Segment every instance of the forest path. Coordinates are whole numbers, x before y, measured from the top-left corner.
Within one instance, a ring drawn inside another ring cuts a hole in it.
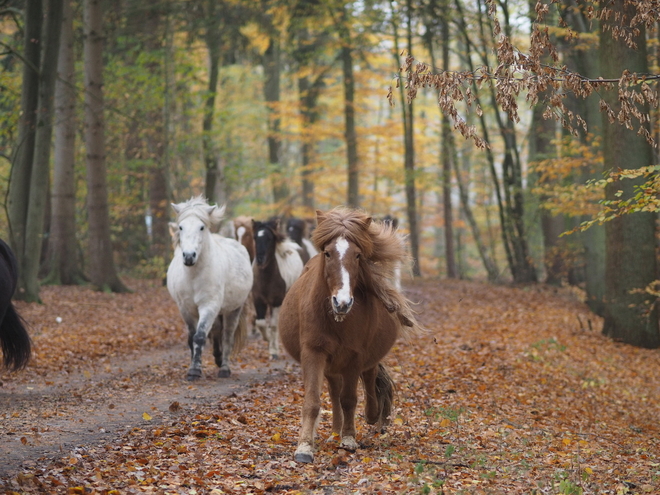
[[[251,336],[244,353],[259,363],[258,367],[245,365],[245,358],[234,364],[231,378],[219,379],[208,347],[204,359],[204,377],[194,382],[185,381],[189,355],[183,330],[176,331],[180,319],[176,311],[171,311],[174,334],[179,333],[179,339],[166,338],[155,348],[146,345],[143,352],[126,344],[138,341],[129,334],[124,340],[117,334],[119,349],[111,358],[93,362],[95,352],[77,339],[77,333],[64,322],[51,326],[52,320],[68,308],[92,308],[98,313],[94,321],[78,321],[72,325],[91,325],[95,332],[112,332],[112,324],[108,325],[106,318],[116,319],[113,311],[105,311],[136,295],[105,295],[75,288],[59,288],[69,296],[48,301],[55,288],[47,287],[43,305],[19,305],[22,314],[31,323],[40,322],[34,339],[37,356],[25,371],[2,375],[0,385],[0,478],[8,478],[20,471],[74,451],[83,451],[90,445],[108,445],[133,428],[164,423],[182,413],[192,413],[196,408],[216,403],[226,396],[239,393],[252,383],[263,383],[279,373],[286,366],[294,366],[293,360],[285,358],[273,363],[259,358],[259,354],[267,355],[265,344],[256,336]],[[122,317],[132,319],[132,324],[145,325],[143,330],[150,331],[150,319],[140,305],[130,305]],[[169,307],[162,289],[143,286],[139,288],[159,295],[158,301]],[[100,296],[105,302],[90,302],[76,298],[82,295]],[[49,340],[50,333],[56,336],[62,332],[66,335]],[[53,369],[57,363],[65,365],[60,370]],[[122,347],[127,353],[121,356]]]

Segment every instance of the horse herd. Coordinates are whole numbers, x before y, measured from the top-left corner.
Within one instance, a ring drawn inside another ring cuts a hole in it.
[[[307,224],[301,219],[290,219],[284,235],[277,219],[258,221],[240,216],[233,221],[235,237],[219,235],[225,209],[208,203],[201,196],[173,205],[177,218],[170,226],[175,254],[167,271],[167,288],[178,307],[187,329],[191,360],[186,379],[195,380],[202,376],[202,351],[209,340],[220,377],[231,376],[230,357],[239,352],[246,339],[249,324],[259,330],[267,341],[270,359],[278,359],[280,342],[288,354],[301,364],[304,393],[301,428],[294,460],[306,463],[313,462],[314,440],[321,407],[320,398],[324,380],[328,382],[332,411],[332,431],[344,449],[357,449],[355,421],[359,381],[364,389],[366,422],[381,430],[387,423],[394,397],[394,383],[382,361],[398,337],[417,335],[423,331],[417,323],[409,301],[402,293],[398,279],[401,267],[409,262],[404,239],[393,222],[386,219],[377,221],[361,210],[339,207],[326,212],[316,211],[316,226],[309,239],[306,234]],[[6,330],[3,321],[0,332],[5,365],[16,369],[24,366],[29,356],[29,338],[16,340],[16,330]],[[15,288],[15,284],[0,290],[0,316],[11,319],[14,314],[10,299]],[[15,263],[0,264],[0,281],[5,279],[3,269],[15,274]]]

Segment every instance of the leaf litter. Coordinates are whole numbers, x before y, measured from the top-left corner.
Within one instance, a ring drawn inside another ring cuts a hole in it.
[[[386,361],[397,384],[397,400],[387,432],[376,432],[357,417],[359,448],[355,453],[341,449],[330,431],[330,402],[325,392],[315,464],[303,465],[293,461],[303,397],[299,367],[287,358],[274,369],[267,361],[266,343],[254,337],[239,358],[233,375],[256,376],[227,392],[212,393],[225,382],[212,376],[215,371],[211,356],[205,356],[205,376],[200,387],[184,383],[188,355],[178,313],[163,287],[141,283],[132,295],[101,294],[84,288],[44,287],[44,304],[19,306],[31,326],[36,352],[34,362],[21,374],[2,375],[4,398],[11,403],[11,391],[77,375],[89,382],[102,375],[93,387],[73,386],[77,398],[41,397],[38,405],[0,412],[4,434],[9,435],[12,421],[23,421],[26,443],[49,433],[43,405],[52,399],[59,412],[75,418],[94,402],[99,423],[129,400],[142,407],[122,432],[33,462],[2,478],[0,486],[8,493],[154,494],[315,493],[654,493],[660,485],[660,384],[660,351],[641,349],[614,342],[600,335],[601,320],[589,312],[575,291],[542,286],[506,287],[459,281],[424,280],[409,284],[406,289],[430,334],[413,342],[398,342]],[[118,369],[142,355],[175,348],[171,362],[121,374]],[[187,397],[172,393],[177,387],[198,389]],[[197,397],[205,383],[211,392]],[[267,379],[257,373],[270,368]]]

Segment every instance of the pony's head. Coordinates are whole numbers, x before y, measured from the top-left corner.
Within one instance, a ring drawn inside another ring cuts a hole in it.
[[[211,232],[218,229],[224,215],[225,206],[218,208],[217,205],[209,205],[203,197],[199,196],[182,203],[171,205],[177,214],[177,220],[169,226],[174,245],[180,246],[185,266],[192,266],[197,263],[205,245],[210,238]]]
[[[304,220],[297,218],[290,218],[287,223],[287,234],[289,238],[298,244],[302,246],[302,240],[305,235],[306,227],[306,223]]]
[[[363,270],[373,254],[374,244],[371,230],[372,218],[361,211],[340,207],[325,213],[317,210],[317,221],[318,225],[313,234],[312,240],[323,256],[323,273],[330,295],[330,302],[335,320],[342,321],[350,311],[354,302],[354,291],[359,284],[364,282],[364,275]]]
[[[271,220],[264,222],[253,220],[252,226],[255,245],[255,260],[258,267],[267,266],[273,258],[277,243],[282,242],[285,238],[279,231],[279,221],[275,220]]]

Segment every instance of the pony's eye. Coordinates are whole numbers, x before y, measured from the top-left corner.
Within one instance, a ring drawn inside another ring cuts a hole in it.
[[[200,229],[200,231],[203,231],[204,230],[204,226],[201,226]]]
[[[179,225],[179,230],[182,231],[183,230],[181,225],[180,227]]]
[[[358,259],[358,261],[361,257],[360,253],[357,253],[356,255],[356,259]]]
[[[328,251],[324,251],[324,255],[326,258],[330,258],[330,253]]]

